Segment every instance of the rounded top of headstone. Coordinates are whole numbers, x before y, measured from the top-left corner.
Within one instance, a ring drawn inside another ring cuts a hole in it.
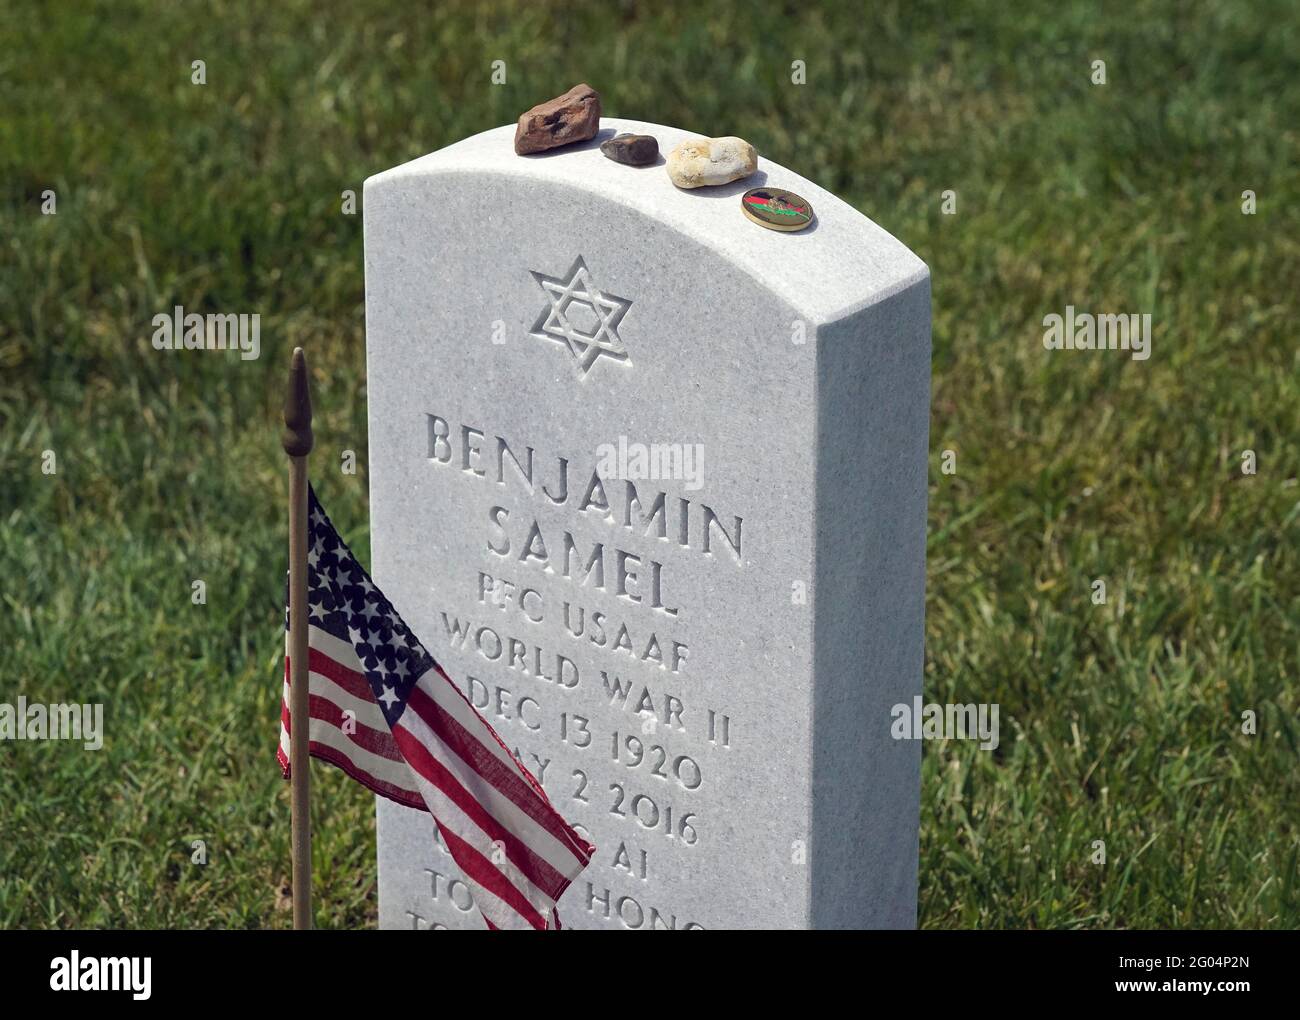
[[[600,152],[600,144],[620,133],[649,134],[658,138],[661,155],[696,135],[673,127],[619,118],[601,118],[601,131],[589,141],[523,157],[514,153],[514,123],[491,129],[367,179],[365,190],[399,187],[410,179],[445,174],[474,174],[518,178],[522,187],[530,181],[543,181],[597,194],[637,210],[712,249],[774,291],[813,322],[834,322],[908,287],[929,274],[926,265],[902,243],[851,206],[805,178],[760,155],[756,174],[728,185],[681,191],[670,182],[661,157],[657,164],[638,168],[615,162]],[[740,206],[743,193],[762,185],[794,191],[810,202],[817,216],[811,226],[797,233],[771,231],[747,219]]]

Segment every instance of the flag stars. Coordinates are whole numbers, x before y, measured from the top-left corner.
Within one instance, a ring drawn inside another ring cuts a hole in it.
[[[401,716],[407,694],[423,674],[435,666],[434,660],[402,622],[394,606],[382,594],[338,536],[313,496],[312,515],[320,527],[313,526],[310,551],[309,594],[311,624],[352,646],[374,697],[391,721]]]
[[[389,734],[396,736],[409,699],[418,686],[427,695],[445,685],[456,688],[423,645],[401,621],[393,604],[378,590],[341,539],[309,489],[313,538],[308,583],[309,630],[313,657],[322,656],[354,677],[359,673],[366,679],[363,692],[324,673],[312,672],[306,685],[309,694],[326,696],[341,689],[379,710]],[[336,742],[341,757],[332,755],[327,759],[372,790],[391,796],[394,783],[417,804],[420,799],[418,761],[406,760],[407,743],[396,747],[402,758],[394,761],[393,779],[380,791],[361,756],[367,745],[354,740]],[[491,863],[518,894],[521,911],[507,903],[499,912],[482,913],[491,927],[542,926],[543,921],[557,921],[552,900],[542,895],[530,912],[525,898],[541,894],[541,885],[517,882],[502,860]],[[504,805],[510,813],[492,818],[529,845],[567,825],[537,788],[529,804]],[[469,740],[494,762],[500,740],[485,719],[475,713],[466,725]],[[571,881],[588,862],[590,848],[574,833],[569,858],[554,862],[554,868]],[[491,816],[496,801],[514,799],[487,796],[486,787],[503,788],[485,774],[484,792],[468,791]],[[419,743],[436,760],[442,753],[443,743],[430,737]],[[287,741],[290,705],[283,705],[282,741]],[[336,725],[332,711],[320,720]],[[312,755],[323,757],[316,742],[312,742]],[[469,859],[454,858],[464,869]],[[509,774],[504,777],[514,781],[512,770],[498,770]],[[534,882],[534,876],[524,870],[524,877]],[[424,778],[435,783],[427,770]]]

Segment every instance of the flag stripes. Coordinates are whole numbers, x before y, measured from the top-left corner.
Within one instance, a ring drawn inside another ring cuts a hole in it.
[[[590,860],[594,848],[556,812],[539,783],[520,763],[422,645],[352,555],[322,510],[314,492],[309,490],[308,625],[309,738],[311,755],[334,765],[377,794],[430,813],[489,929],[559,927],[555,903]],[[289,665],[287,644],[278,757],[285,776],[289,775]]]

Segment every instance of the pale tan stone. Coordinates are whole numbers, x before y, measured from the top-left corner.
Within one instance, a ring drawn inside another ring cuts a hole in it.
[[[698,138],[681,143],[667,155],[666,169],[673,184],[679,188],[688,189],[726,184],[749,176],[757,170],[757,152],[751,144],[738,137],[729,136],[717,138]]]

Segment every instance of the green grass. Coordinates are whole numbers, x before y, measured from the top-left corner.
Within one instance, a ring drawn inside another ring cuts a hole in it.
[[[111,739],[96,755],[61,743],[0,743],[0,926],[288,926],[278,895],[288,867],[288,792],[274,764],[281,661],[284,469],[276,419],[288,349],[302,343],[313,353],[321,495],[353,546],[368,549],[361,218],[339,215],[340,192],[380,170],[502,122],[582,79],[601,90],[606,112],[751,139],[763,153],[836,191],[918,251],[934,272],[934,361],[926,693],[931,700],[1000,703],[1003,745],[992,754],[963,742],[925,746],[919,917],[925,927],[1294,927],[1300,924],[1300,489],[1297,297],[1300,292],[1300,14],[1293,3],[1131,3],[1105,19],[1091,3],[782,5],[564,4],[441,5],[438,14],[383,3],[159,4],[57,2],[6,8],[0,28],[0,701],[103,701]],[[315,770],[316,919],[321,926],[366,927],[376,918],[372,798],[331,769]],[[191,311],[259,311],[264,350],[258,362],[151,350],[149,318],[178,302]],[[1153,313],[1152,358],[1043,352],[1041,318],[1066,306]],[[361,457],[355,478],[334,469],[345,448]],[[189,863],[193,838],[209,841],[207,867]],[[208,85],[190,85],[191,60],[207,60]],[[508,85],[488,84],[494,59],[508,61]],[[43,189],[58,192],[57,216],[39,215]],[[1258,452],[1259,474],[1241,475],[1241,450]],[[1091,60],[1106,59],[1108,84],[1089,83]],[[808,61],[808,85],[789,83],[795,58]],[[190,604],[193,579],[207,581],[207,606]],[[1092,605],[1089,584],[1107,580],[1108,604]],[[958,192],[957,215],[939,213],[944,189]],[[1258,214],[1241,215],[1242,190],[1257,192]],[[942,450],[957,451],[957,474],[940,472]],[[43,450],[56,451],[57,475],[41,474]],[[1258,713],[1257,735],[1240,732],[1244,710]],[[1092,864],[1093,840],[1105,840],[1107,864]]]

